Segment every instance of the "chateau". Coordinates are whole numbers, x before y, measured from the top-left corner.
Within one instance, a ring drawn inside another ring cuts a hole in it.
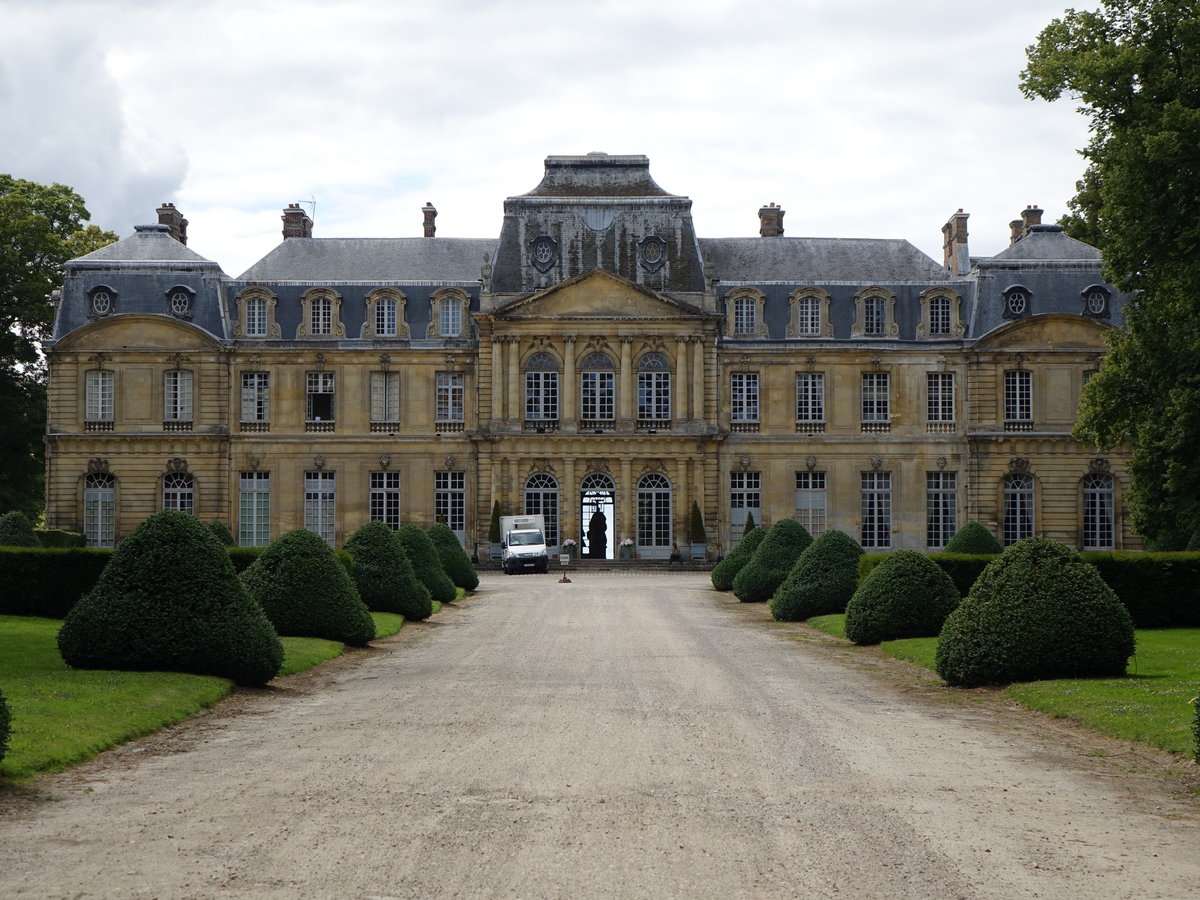
[[[156,509],[175,508],[227,523],[241,545],[263,545],[292,528],[309,528],[338,546],[365,520],[450,524],[470,551],[487,557],[490,512],[544,514],[550,542],[584,539],[594,512],[605,514],[607,553],[628,538],[642,557],[666,557],[676,543],[687,552],[687,518],[694,501],[703,513],[710,559],[737,542],[749,513],[761,524],[792,516],[814,533],[842,528],[870,551],[941,548],[962,523],[978,519],[1006,544],[1037,532],[1083,548],[1140,547],[1123,506],[1125,457],[1100,458],[1070,436],[1083,383],[1098,366],[1107,329],[1121,326],[1125,297],[1103,282],[1099,252],[1040,222],[1042,211],[1028,206],[1011,225],[1011,245],[991,258],[969,254],[966,212],[957,211],[943,227],[944,259],[932,260],[905,240],[785,237],[782,207],[761,207],[758,237],[708,238],[695,234],[689,198],[667,192],[651,177],[647,157],[594,154],[548,157],[540,185],[507,199],[497,239],[436,237],[435,208],[425,206],[423,238],[318,238],[299,204],[283,210],[283,241],[237,278],[188,248],[184,216],[169,203],[131,236],[68,264],[48,355],[47,526],[86,532],[90,545],[111,546]]]

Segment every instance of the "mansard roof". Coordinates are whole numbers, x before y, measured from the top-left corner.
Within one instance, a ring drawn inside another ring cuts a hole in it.
[[[943,267],[904,239],[857,239],[772,236],[764,237],[700,239],[701,250],[712,263],[713,273],[726,287],[731,283],[785,282],[802,284],[842,282],[890,284],[908,282],[948,282],[956,279]]]
[[[135,225],[135,234],[108,245],[77,259],[72,263],[137,262],[152,262],[213,263],[172,237],[168,225]]]
[[[250,282],[273,282],[294,281],[316,283],[414,283],[418,282],[475,283],[480,279],[485,256],[495,258],[497,241],[493,239],[435,238],[413,237],[409,238],[288,238],[235,280]]]
[[[1102,256],[1098,249],[1087,244],[1067,236],[1060,225],[1033,225],[1026,236],[991,258],[996,261],[1009,260],[1091,260],[1100,261]]]

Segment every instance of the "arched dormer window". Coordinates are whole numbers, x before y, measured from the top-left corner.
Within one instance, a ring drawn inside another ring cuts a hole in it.
[[[240,292],[236,300],[238,318],[234,330],[234,338],[280,338],[280,330],[275,318],[277,299],[276,295],[266,289],[255,287]]]
[[[336,291],[326,288],[312,288],[301,295],[302,319],[297,331],[297,338],[340,338],[346,336],[340,313],[343,298]]]
[[[166,291],[166,309],[169,314],[178,318],[190,319],[194,313],[195,291],[184,285],[177,285]]]
[[[1082,314],[1089,317],[1106,319],[1110,317],[1110,299],[1111,293],[1104,285],[1093,284],[1080,293],[1083,301],[1082,308]]]
[[[898,327],[895,321],[895,295],[879,287],[869,287],[855,294],[855,321],[850,337],[886,339],[899,337]]]
[[[362,331],[362,338],[409,338],[409,329],[406,319],[406,296],[400,291],[394,288],[379,288],[370,292],[365,298],[366,310]]]
[[[725,299],[726,309],[726,336],[732,338],[764,338],[768,336],[765,318],[765,296],[755,288],[738,288],[729,292]]]
[[[965,333],[965,327],[961,320],[961,296],[946,288],[931,288],[920,294],[920,320],[917,326],[916,337],[920,340],[961,338]]]
[[[430,297],[431,309],[430,322],[425,337],[434,338],[456,338],[469,337],[471,333],[469,315],[470,298],[463,290],[455,288],[441,288]]]
[[[1032,293],[1024,285],[1016,284],[1008,287],[1002,292],[1003,302],[1002,316],[1006,319],[1016,319],[1026,317],[1032,314]]]
[[[104,317],[116,313],[117,293],[111,286],[101,284],[93,287],[88,291],[88,316],[94,318]]]
[[[806,287],[793,292],[790,298],[790,316],[786,336],[790,338],[833,338],[833,328],[829,318],[829,308],[830,298],[827,292],[815,287]]]

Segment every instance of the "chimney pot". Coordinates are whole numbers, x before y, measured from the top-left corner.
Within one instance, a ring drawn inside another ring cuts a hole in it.
[[[784,209],[773,202],[760,208],[759,212],[760,224],[760,236],[765,237],[780,236],[784,235],[783,218],[785,214]]]
[[[944,267],[950,272],[956,275],[963,275],[970,271],[970,263],[968,243],[968,232],[967,221],[970,215],[959,208],[950,218],[942,228],[944,239]]]
[[[423,227],[424,237],[429,238],[435,237],[436,231],[436,226],[435,221],[437,214],[437,210],[428,200],[426,204],[422,209],[423,215]]]
[[[313,231],[313,221],[305,212],[298,203],[289,203],[282,216],[283,226],[283,238],[311,238]]]
[[[187,231],[188,221],[175,207],[173,203],[165,202],[157,209],[158,224],[169,226],[171,236],[182,244],[187,245]]]

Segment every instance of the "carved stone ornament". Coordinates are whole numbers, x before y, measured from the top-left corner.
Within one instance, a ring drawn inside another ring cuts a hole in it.
[[[589,338],[584,349],[584,355],[601,350],[612,349],[606,337],[598,335],[594,335]]]
[[[660,459],[652,459],[646,461],[643,470],[643,474],[654,473],[661,473],[665,474],[665,469],[663,461]]]
[[[313,464],[315,469],[319,471],[324,469],[327,460],[325,456],[318,455],[313,457]]]
[[[746,471],[750,468],[752,461],[748,455],[742,455],[739,459],[739,467],[742,471]]]
[[[882,462],[881,458],[876,456],[872,456],[869,461],[872,470],[876,471],[880,470],[882,466]]]
[[[546,457],[533,460],[530,471],[532,473],[548,473],[552,474],[556,471],[554,467]]]
[[[252,471],[257,471],[261,463],[261,458],[258,456],[251,456],[249,459],[249,465]]]
[[[93,475],[106,474],[111,474],[108,460],[103,458],[93,458],[89,460],[87,468],[87,474]]]
[[[816,467],[817,463],[817,457],[810,455],[806,457],[806,466],[808,471],[814,471]]]
[[[319,353],[315,355],[315,367],[317,372],[323,372],[325,368],[326,359],[325,354]]]
[[[165,467],[168,474],[182,474],[188,472],[188,462],[185,458],[175,457],[168,460]]]
[[[947,459],[943,456],[939,456],[936,461],[937,468],[940,470],[945,470],[947,463]]]
[[[1097,457],[1089,460],[1089,474],[1111,474],[1111,463],[1105,458]]]
[[[1030,463],[1027,458],[1017,457],[1010,460],[1009,467],[1010,474],[1028,474],[1030,471]]]
[[[381,454],[378,459],[381,469],[387,470],[390,464],[391,460],[390,456],[386,454]]]
[[[454,469],[456,461],[455,455],[451,454],[444,457],[444,467],[446,470],[450,470]]]
[[[387,372],[390,370],[390,366],[391,358],[389,354],[380,354],[379,360],[382,371]]]
[[[607,460],[600,458],[586,460],[586,474],[599,473],[611,475],[611,470]]]
[[[667,245],[666,241],[655,235],[644,237],[637,245],[639,266],[646,272],[652,274],[658,272],[665,265],[667,258]]]
[[[542,274],[547,272],[558,262],[559,254],[559,244],[553,237],[543,234],[532,239],[529,243],[529,264]]]

